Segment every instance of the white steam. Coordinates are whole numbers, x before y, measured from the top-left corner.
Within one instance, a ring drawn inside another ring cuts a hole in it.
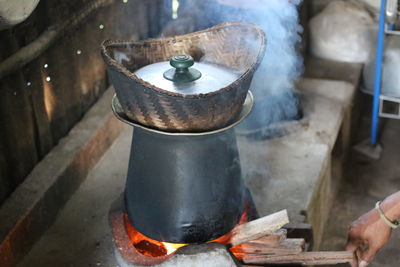
[[[299,116],[299,99],[295,97],[294,84],[295,80],[302,74],[303,68],[303,61],[296,49],[297,44],[301,41],[300,35],[303,30],[299,23],[298,8],[302,1],[300,0],[270,0],[266,1],[261,1],[257,8],[234,9],[224,8],[224,5],[219,5],[220,9],[214,13],[221,16],[221,22],[225,20],[245,20],[253,22],[257,24],[263,28],[266,34],[267,42],[267,47],[265,56],[258,70],[255,74],[251,87],[256,99],[256,106],[254,111],[246,123],[248,128],[254,128],[266,126],[272,123],[287,120],[294,119]]]
[[[266,34],[267,40],[267,45],[266,54],[257,74],[254,80],[254,84],[257,88],[263,88],[272,94],[279,94],[283,91],[293,88],[293,82],[301,74],[302,68],[302,60],[299,56],[296,50],[296,45],[301,39],[299,35],[302,31],[302,27],[298,24],[298,15],[297,6],[300,2],[299,0],[295,1],[279,0],[269,0],[265,8],[260,12],[260,16],[255,18],[255,22],[263,28]]]
[[[164,28],[162,36],[178,35],[197,30],[204,29],[228,21],[241,20],[253,22],[261,26],[265,30],[267,41],[267,47],[265,56],[259,68],[254,77],[251,89],[255,97],[256,104],[253,112],[242,126],[248,130],[262,128],[276,122],[298,119],[299,115],[299,100],[295,92],[294,83],[302,72],[303,61],[297,52],[296,47],[301,39],[300,35],[303,30],[299,23],[298,8],[303,0],[261,0],[257,1],[221,0],[187,0],[184,7],[180,8],[178,19],[172,21]]]

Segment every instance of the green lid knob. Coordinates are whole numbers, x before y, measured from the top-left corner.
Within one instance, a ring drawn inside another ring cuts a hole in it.
[[[201,76],[201,72],[196,69],[193,68],[189,69],[190,67],[194,65],[194,61],[192,57],[189,55],[181,54],[183,55],[177,55],[171,58],[170,63],[170,65],[174,67],[174,69],[167,70],[163,75],[166,79],[170,80],[177,83],[183,83],[192,82],[200,78]]]
[[[171,58],[170,63],[170,65],[177,69],[187,69],[192,66],[194,65],[194,61],[192,57],[188,55],[182,54],[184,55],[177,55]]]

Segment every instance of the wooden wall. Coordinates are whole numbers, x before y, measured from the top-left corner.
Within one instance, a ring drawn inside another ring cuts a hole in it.
[[[75,28],[70,29],[40,56],[21,69],[5,77],[0,80],[0,204],[29,173],[33,168],[73,126],[99,97],[108,86],[105,68],[100,53],[100,43],[106,39],[141,39],[157,35],[161,27],[170,16],[170,10],[165,8],[165,0],[129,0],[125,3],[121,0],[114,0],[110,5],[97,9]],[[34,12],[25,22],[9,30],[0,31],[0,62],[37,38],[49,26],[64,20],[79,10],[92,0],[42,0]],[[104,29],[100,30],[100,25],[104,25]]]

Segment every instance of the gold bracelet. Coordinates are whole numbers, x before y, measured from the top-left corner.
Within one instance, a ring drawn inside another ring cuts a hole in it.
[[[389,226],[393,229],[397,229],[400,225],[400,224],[399,220],[395,220],[394,222],[390,221],[385,215],[381,208],[380,209],[381,201],[378,201],[375,206],[375,208],[378,212],[380,216],[381,219]]]

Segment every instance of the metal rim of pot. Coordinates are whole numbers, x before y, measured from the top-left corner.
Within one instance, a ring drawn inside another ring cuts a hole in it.
[[[233,123],[223,128],[216,130],[204,132],[169,132],[158,130],[151,128],[145,126],[132,121],[128,119],[123,111],[116,94],[114,94],[111,105],[113,113],[114,113],[118,120],[131,126],[140,128],[147,131],[159,134],[174,136],[200,136],[216,134],[230,129],[236,126],[242,122],[251,112],[254,104],[253,94],[249,91],[248,91],[246,99],[243,105],[242,111],[239,115],[237,120]]]

